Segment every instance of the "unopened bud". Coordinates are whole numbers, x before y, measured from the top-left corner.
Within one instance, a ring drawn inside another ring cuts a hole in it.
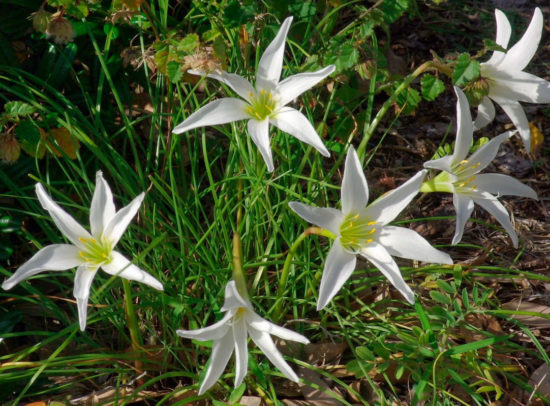
[[[479,105],[485,96],[489,95],[490,85],[488,80],[480,76],[477,80],[474,81],[467,84],[464,89],[464,92],[471,106],[475,107]]]
[[[41,8],[39,10],[31,14],[32,23],[34,30],[42,33],[46,33],[52,16],[52,14],[48,12]]]
[[[21,152],[21,148],[20,144],[14,136],[13,134],[5,133],[0,135],[0,159],[3,163],[7,164],[11,164],[17,161],[19,157]]]
[[[65,44],[72,41],[75,36],[75,32],[73,28],[72,23],[63,17],[60,13],[55,13],[52,17],[49,24],[46,32],[49,36],[53,36],[55,42],[59,44]]]

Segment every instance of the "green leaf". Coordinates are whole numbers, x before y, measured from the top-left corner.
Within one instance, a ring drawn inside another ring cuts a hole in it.
[[[381,9],[384,14],[384,19],[387,24],[390,24],[394,22],[403,15],[403,14],[410,6],[410,0],[386,0],[381,4]]]
[[[180,62],[172,61],[167,64],[167,71],[169,79],[171,83],[176,83],[180,81],[183,75]]]
[[[478,78],[480,74],[480,67],[478,62],[470,59],[470,55],[466,53],[463,53],[458,56],[457,63],[453,72],[453,83],[457,86],[463,86],[468,83]]]
[[[342,72],[344,70],[351,68],[358,62],[359,54],[356,48],[349,44],[345,43],[343,44],[339,42],[335,41],[331,45],[330,49],[327,53],[325,60],[325,64],[334,64],[336,73]]]
[[[298,19],[309,19],[315,16],[316,12],[316,8],[317,8],[315,3],[310,1],[306,1],[302,2],[298,2],[290,4],[289,9],[289,15],[293,15]]]
[[[494,40],[490,39],[484,39],[483,42],[486,50],[489,51],[495,51],[506,52],[506,49],[496,43]]]
[[[444,91],[445,87],[442,81],[434,76],[430,74],[425,74],[421,80],[421,90],[423,98],[428,101],[432,101]]]
[[[230,404],[234,404],[239,402],[243,395],[246,389],[246,383],[243,382],[243,383],[234,389],[230,395],[228,400]]]
[[[40,132],[38,128],[32,121],[28,120],[24,120],[19,123],[15,129],[15,133],[21,145],[22,149],[30,155],[34,157],[37,153],[40,140]]]
[[[403,91],[397,96],[396,101],[399,106],[403,109],[403,114],[409,114],[413,113],[420,102],[421,98],[418,92],[414,89],[409,87],[409,88]]]
[[[364,360],[369,360],[371,361],[375,359],[375,357],[371,350],[364,346],[360,346],[356,348],[356,353],[358,357]]]
[[[451,299],[446,295],[438,291],[430,291],[430,297],[434,300],[440,303],[450,305],[451,303]]]
[[[177,43],[176,49],[178,53],[190,54],[199,47],[200,43],[199,36],[193,33],[187,35]]]
[[[508,336],[496,336],[489,338],[477,341],[472,342],[454,347],[446,351],[446,354],[451,355],[455,355],[471,351],[473,351],[490,346],[499,342],[506,341],[513,337],[510,335]]]
[[[20,101],[12,101],[5,104],[4,109],[6,114],[14,118],[18,118],[27,116],[35,113],[36,109],[32,106],[24,102]]]
[[[450,284],[447,282],[443,280],[437,280],[436,283],[440,289],[450,294],[456,294],[456,290],[455,286]]]

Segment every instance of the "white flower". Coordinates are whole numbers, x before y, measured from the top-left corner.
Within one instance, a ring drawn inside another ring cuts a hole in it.
[[[234,350],[236,362],[235,387],[240,385],[247,373],[248,361],[247,335],[249,335],[259,348],[276,367],[290,380],[298,382],[298,377],[283,358],[270,336],[274,335],[286,340],[290,340],[306,344],[310,343],[308,339],[300,334],[274,324],[264,319],[255,313],[249,300],[242,297],[239,293],[234,281],[230,281],[225,287],[225,301],[221,310],[227,313],[222,319],[213,325],[197,330],[176,330],[177,334],[182,337],[203,341],[213,340],[212,353],[209,366],[199,391],[199,395],[203,394],[218,380],[225,368]]]
[[[245,78],[238,75],[225,72],[207,74],[208,77],[215,79],[226,84],[246,101],[235,98],[226,98],[213,101],[192,114],[185,120],[174,128],[173,132],[177,134],[199,127],[221,124],[248,119],[248,131],[253,141],[259,149],[270,173],[274,169],[269,137],[269,123],[316,148],[324,156],[330,155],[313,126],[305,116],[297,110],[290,107],[285,107],[288,103],[323,79],[334,71],[334,65],[330,65],[318,71],[298,74],[289,77],[279,82],[282,68],[285,41],[293,17],[287,17],[283,23],[277,35],[264,52],[259,62],[255,89]],[[190,73],[200,75],[204,72],[191,70]]]
[[[495,116],[495,109],[491,99],[501,106],[517,128],[527,151],[530,151],[530,131],[527,117],[519,102],[542,103],[550,103],[550,82],[523,71],[533,57],[539,44],[544,24],[541,9],[536,8],[529,26],[521,39],[505,53],[496,50],[487,62],[480,64],[481,77],[486,80],[489,87],[488,97],[484,96],[478,110],[478,115],[475,122],[475,129],[482,128],[493,120]],[[502,11],[495,9],[495,13],[497,28],[496,43],[502,47],[507,48],[511,33],[510,23]]]
[[[91,234],[85,229],[71,216],[52,200],[40,183],[36,184],[36,193],[43,208],[48,211],[57,227],[72,244],[54,244],[44,247],[25,263],[9,278],[3,282],[2,288],[8,290],[23,280],[47,270],[61,271],[77,267],[73,294],[77,301],[80,329],[84,330],[86,326],[87,309],[90,287],[97,271],[100,267],[109,274],[144,283],[158,290],[163,290],[162,284],[152,276],[131,263],[121,254],[113,250],[130,222],[137,212],[144,197],[144,192],[140,194],[127,206],[117,212],[114,205],[112,192],[99,170],[96,175],[96,186],[91,204],[90,215]]]
[[[514,195],[538,199],[535,191],[512,177],[501,174],[479,174],[480,171],[486,168],[496,155],[501,143],[510,137],[513,133],[504,133],[496,137],[480,147],[468,158],[466,158],[473,141],[473,125],[467,99],[463,92],[455,86],[455,91],[458,97],[457,106],[457,132],[453,156],[449,155],[423,164],[425,168],[431,168],[443,171],[434,178],[422,185],[421,191],[430,192],[436,191],[453,193],[453,202],[456,212],[456,230],[451,244],[456,244],[461,241],[465,224],[470,217],[474,207],[474,202],[478,204],[492,215],[503,227],[508,233],[513,241],[514,247],[518,247],[518,239],[505,208],[497,199],[502,195]]]
[[[410,303],[414,303],[414,293],[402,278],[399,268],[391,256],[430,262],[453,264],[449,255],[432,247],[426,240],[414,231],[410,229],[388,225],[409,203],[418,192],[426,171],[421,171],[398,188],[384,195],[366,207],[368,200],[368,186],[355,150],[351,147],[346,158],[341,194],[342,211],[331,208],[316,208],[297,202],[289,202],[291,209],[308,222],[315,224],[335,234],[336,238],[326,259],[319,291],[317,310],[324,308],[351,275],[356,265],[356,255],[360,254],[378,268],[386,277],[403,295]]]

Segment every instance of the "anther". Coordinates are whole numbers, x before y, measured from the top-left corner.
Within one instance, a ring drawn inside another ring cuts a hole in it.
[[[85,239],[81,237],[79,237],[78,240],[83,243],[85,244],[87,242],[86,239]]]
[[[366,224],[369,226],[371,226],[377,224],[377,222],[375,221],[371,221]]]

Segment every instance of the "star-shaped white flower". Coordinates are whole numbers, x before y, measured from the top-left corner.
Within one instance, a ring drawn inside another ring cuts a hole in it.
[[[236,98],[225,98],[216,100],[199,109],[174,128],[173,132],[177,134],[199,127],[222,124],[248,119],[248,131],[253,141],[259,149],[266,164],[268,171],[272,172],[274,168],[269,136],[269,124],[276,126],[281,130],[314,147],[324,156],[330,155],[310,121],[298,110],[285,106],[294,99],[305,91],[311,88],[334,71],[334,65],[330,65],[318,71],[298,74],[289,77],[280,81],[283,59],[285,41],[293,17],[288,17],[284,21],[277,35],[264,52],[259,62],[255,88],[244,78],[238,75],[222,71],[218,73],[210,73],[206,75],[226,84],[238,94],[243,100]],[[203,71],[190,71],[191,74],[204,75]]]
[[[219,378],[223,372],[234,350],[235,350],[236,370],[234,383],[236,387],[240,385],[246,375],[248,366],[248,354],[247,335],[249,335],[259,348],[276,367],[290,380],[298,382],[298,377],[283,358],[273,341],[270,335],[274,335],[283,339],[308,344],[309,340],[300,334],[274,324],[264,319],[255,313],[249,300],[242,297],[239,293],[234,281],[230,281],[225,287],[225,301],[221,310],[226,312],[225,316],[219,321],[212,325],[198,330],[176,330],[179,336],[200,341],[209,341],[214,339],[210,363],[199,391],[199,395],[205,393]]]
[[[527,117],[519,102],[540,103],[550,103],[550,82],[529,73],[523,71],[533,57],[538,47],[540,41],[544,23],[541,8],[536,8],[529,26],[521,39],[505,53],[498,51],[494,51],[490,59],[486,62],[480,64],[481,77],[486,80],[489,88],[488,96],[484,96],[478,108],[478,115],[475,122],[475,129],[482,128],[493,120],[495,116],[495,109],[491,99],[501,106],[517,128],[527,151],[530,151],[530,131]],[[496,43],[506,49],[511,35],[511,26],[506,16],[501,10],[495,9],[496,24],[497,26]]]
[[[457,133],[453,155],[450,155],[424,163],[424,167],[443,171],[434,178],[422,185],[421,191],[431,192],[436,191],[453,193],[453,202],[456,212],[456,230],[451,244],[456,244],[461,241],[465,225],[473,210],[475,202],[491,214],[503,227],[508,233],[513,241],[514,247],[518,247],[518,239],[505,208],[498,200],[499,195],[514,195],[538,199],[535,191],[511,176],[500,174],[479,174],[479,172],[486,168],[496,155],[501,143],[510,137],[513,133],[504,133],[494,138],[477,149],[470,157],[466,158],[473,141],[473,125],[468,102],[465,95],[458,87],[454,88],[458,98],[457,105]]]
[[[317,306],[318,311],[326,306],[350,276],[355,268],[357,254],[361,255],[377,267],[410,303],[414,303],[414,293],[403,279],[398,266],[392,256],[434,263],[453,264],[449,255],[432,247],[424,238],[414,231],[406,228],[387,225],[405,208],[418,192],[426,171],[421,171],[398,188],[386,194],[367,206],[369,194],[368,185],[355,150],[351,146],[346,159],[341,191],[342,210],[312,207],[298,202],[289,202],[291,209],[304,219],[335,234],[336,238],[326,260],[321,281]]]
[[[61,271],[77,267],[73,293],[77,301],[80,330],[84,330],[86,326],[87,306],[91,284],[98,269],[101,268],[109,274],[144,283],[158,290],[163,290],[162,284],[152,276],[131,263],[128,259],[113,249],[119,240],[139,208],[144,197],[144,193],[139,194],[129,205],[116,212],[112,192],[99,170],[96,175],[96,186],[92,200],[90,212],[90,221],[91,233],[85,229],[71,216],[52,200],[40,183],[36,184],[36,193],[43,208],[48,211],[57,227],[72,244],[52,244],[41,249],[29,260],[18,268],[16,272],[1,285],[3,289],[8,290],[23,280],[47,270],[56,271]]]

